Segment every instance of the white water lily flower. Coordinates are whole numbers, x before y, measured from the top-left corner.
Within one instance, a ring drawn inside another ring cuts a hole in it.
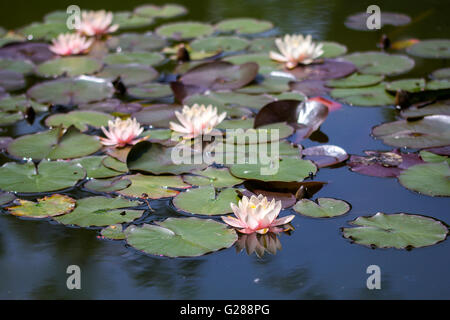
[[[264,234],[268,232],[279,232],[283,230],[278,227],[288,223],[293,220],[295,216],[291,215],[278,219],[276,219],[281,211],[282,205],[281,201],[275,202],[274,198],[270,203],[266,196],[260,195],[257,197],[253,195],[250,199],[244,196],[237,206],[233,203],[231,203],[231,207],[234,213],[237,218],[225,216],[221,219],[226,223],[233,227],[238,228],[238,231],[242,233],[249,234],[256,232],[260,234]]]
[[[305,37],[302,35],[285,35],[284,39],[278,37],[275,41],[280,53],[275,52],[271,51],[270,54],[271,59],[281,62],[285,63],[286,68],[291,69],[295,68],[299,64],[308,64],[312,63],[315,59],[319,58],[324,52],[322,49],[323,45],[322,43],[317,44],[313,42],[310,34]]]
[[[101,143],[106,146],[120,147],[124,147],[128,145],[133,145],[148,138],[146,137],[138,138],[144,130],[136,120],[137,119],[131,119],[123,120],[119,118],[116,118],[115,121],[108,121],[108,125],[109,131],[103,127],[100,127],[107,138],[100,137]]]
[[[113,12],[106,12],[104,9],[99,11],[83,11],[78,32],[84,34],[88,36],[95,36],[102,35],[116,31],[120,26],[116,24],[111,26],[113,19]]]
[[[86,53],[92,44],[94,39],[87,39],[86,37],[75,34],[67,33],[65,34],[60,34],[57,38],[52,40],[52,44],[49,48],[52,52],[58,55],[62,56],[75,55],[79,54]]]
[[[226,111],[219,115],[217,113],[217,108],[210,105],[209,106],[195,104],[191,107],[185,105],[183,108],[181,113],[176,110],[175,114],[181,125],[170,121],[170,128],[174,131],[182,134],[185,139],[195,138],[200,135],[210,133],[213,129],[216,126],[223,121],[226,116]]]

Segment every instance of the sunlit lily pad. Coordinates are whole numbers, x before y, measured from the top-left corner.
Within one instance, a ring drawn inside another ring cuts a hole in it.
[[[108,47],[118,52],[133,52],[152,51],[160,49],[166,46],[166,40],[155,34],[151,33],[140,34],[134,33],[124,33],[119,36],[108,39],[107,44]]]
[[[119,223],[130,222],[142,216],[144,210],[125,209],[125,208],[132,207],[139,205],[140,203],[136,201],[130,201],[121,197],[113,198],[109,198],[101,196],[94,196],[77,200],[76,206],[75,210],[68,214],[53,218],[58,222],[65,225],[74,225],[82,227],[99,226],[106,226]]]
[[[174,206],[178,209],[189,213],[203,215],[221,215],[233,212],[232,211],[230,203],[238,204],[239,199],[235,189],[229,188],[224,189],[220,192],[216,192],[213,186],[204,186],[194,189],[190,189],[177,195],[173,200]]]
[[[383,83],[377,85],[369,87],[355,88],[341,88],[333,89],[330,94],[332,97],[351,105],[360,106],[376,106],[393,105],[395,102],[395,97],[387,92]]]
[[[191,48],[197,51],[215,52],[220,51],[238,51],[245,50],[249,46],[250,42],[246,39],[234,36],[218,36],[214,37],[200,38],[195,40],[190,43]]]
[[[7,70],[17,72],[26,75],[33,73],[34,69],[34,65],[31,61],[6,58],[0,58],[0,70]]]
[[[407,53],[411,54],[411,55],[420,57],[425,58],[441,58],[446,59],[450,58],[450,39],[431,39],[429,40],[423,40],[411,46],[406,49]]]
[[[133,52],[129,52],[113,53],[106,55],[104,59],[103,58],[104,63],[109,64],[131,64],[135,63],[143,65],[152,66],[158,65],[165,59],[163,55],[157,52],[139,52],[135,51]]]
[[[235,177],[231,175],[228,168],[217,168],[209,167],[204,170],[196,170],[191,173],[194,175],[184,175],[183,180],[191,185],[198,186],[208,186],[210,185],[217,188],[231,187],[242,183],[244,180]]]
[[[177,195],[180,192],[172,189],[184,189],[189,187],[189,185],[185,184],[180,176],[150,176],[139,174],[134,175],[124,176],[123,178],[131,181],[131,185],[125,189],[118,191],[122,195],[135,198],[154,199],[173,197]]]
[[[306,199],[302,199],[292,208],[297,212],[301,214],[309,217],[318,218],[327,218],[334,217],[342,215],[346,213],[350,210],[350,206],[346,201],[330,198],[318,198],[317,203],[313,201]]]
[[[104,192],[108,193],[117,191],[122,190],[130,186],[131,182],[130,180],[122,178],[123,177],[113,177],[115,178],[103,179],[92,179],[88,181],[84,184],[84,188],[88,189],[89,191],[100,192]]]
[[[411,190],[430,196],[450,196],[450,170],[448,162],[437,162],[435,163],[428,163],[412,166],[402,172],[399,176],[399,182],[405,187]]]
[[[102,63],[95,59],[90,58],[86,57],[64,57],[47,61],[39,65],[36,69],[36,73],[40,76],[49,78],[50,77],[54,77],[61,76],[65,75],[70,77],[77,76],[85,74],[91,74],[96,72],[101,69]]]
[[[128,167],[127,169],[126,163],[122,162],[115,158],[108,156],[110,157],[107,157],[103,158],[102,162],[104,166],[112,170],[124,173],[128,172]],[[143,132],[142,136],[146,136],[145,132],[144,134]]]
[[[75,207],[75,200],[65,195],[55,194],[54,195],[42,198],[37,200],[37,202],[30,201],[24,200],[18,200],[19,204],[15,206],[9,207],[6,209],[12,214],[18,216],[33,218],[45,218],[63,215],[68,213],[72,211]]]
[[[122,82],[127,86],[135,85],[151,81],[156,79],[159,75],[157,71],[153,68],[149,66],[138,64],[115,64],[106,66],[101,72],[96,74],[97,77],[105,79],[109,81],[113,81],[119,77]]]
[[[37,167],[31,162],[21,164],[10,162],[0,167],[0,189],[7,191],[25,193],[47,192],[60,190],[72,187],[81,179],[85,177],[86,173],[82,167],[72,163],[64,162],[56,162],[42,161]]]
[[[151,225],[145,224],[141,227],[131,226],[125,230],[127,238],[127,243],[136,249],[152,255],[161,255],[171,257],[190,257],[199,256],[225,248],[229,247],[239,238],[233,229],[229,229],[225,224],[209,219],[193,218],[169,218],[162,222],[158,222],[157,225]]]
[[[80,133],[79,131],[72,127],[65,131],[60,128],[55,128],[50,130],[22,136],[10,143],[7,150],[12,155],[19,158],[44,159],[67,159],[76,158],[91,154],[97,151],[102,147],[96,137]]]
[[[111,169],[104,166],[103,161],[108,156],[89,156],[91,157],[86,157],[72,160],[71,162],[80,164],[87,172],[87,178],[105,178],[118,176],[123,173]]]
[[[97,101],[113,97],[114,89],[111,83],[102,79],[91,77],[79,77],[81,78],[69,79],[61,79],[44,82],[37,84],[27,91],[27,95],[40,103],[44,103],[68,105],[75,105]]]
[[[348,155],[344,149],[338,146],[332,145],[320,145],[318,146],[310,147],[302,150],[302,154],[304,158],[313,161],[318,168],[334,165],[340,163],[344,161],[348,158]]]
[[[190,39],[204,36],[208,36],[212,34],[214,30],[212,26],[208,24],[199,22],[176,22],[162,25],[156,29],[156,33],[161,36],[177,40],[186,39]]]
[[[389,54],[381,52],[362,52],[360,53],[354,53],[340,58],[350,62],[351,62],[357,67],[359,72],[363,74],[384,75],[388,75],[390,76],[404,73],[412,69],[415,65],[414,60],[404,55],[394,54]]]
[[[8,192],[4,192],[0,191],[0,206],[7,204],[11,202],[16,199],[16,196],[13,194]]]
[[[311,174],[315,174],[317,170],[316,166],[310,160],[301,160],[293,158],[284,158],[279,160],[278,165],[275,161],[265,164],[261,163],[253,164],[236,164],[231,166],[230,171],[235,176],[242,179],[252,179],[266,181],[283,181],[287,182],[294,181],[302,181]]]
[[[435,115],[431,116],[427,116],[420,120],[414,121],[401,120],[382,124],[373,128],[372,133],[376,138],[382,139],[385,144],[398,147],[419,148],[435,147],[449,145],[450,143],[450,116],[442,115]]]
[[[188,9],[180,5],[176,4],[166,4],[162,6],[159,6],[148,4],[137,7],[134,11],[135,14],[147,17],[156,18],[171,18],[186,14]]]
[[[120,224],[115,224],[109,226],[102,229],[100,233],[103,238],[105,238],[113,240],[123,240],[127,237],[123,231],[123,226]]]
[[[215,29],[221,32],[234,32],[242,34],[252,34],[264,32],[269,30],[273,28],[273,24],[269,21],[258,20],[250,18],[233,18],[229,19],[223,20],[216,25]]]
[[[354,88],[365,87],[375,85],[382,81],[384,77],[380,75],[360,74],[355,73],[346,78],[338,79],[331,80],[327,81],[327,86],[335,88]]]
[[[266,37],[262,38],[257,38],[252,40],[250,46],[248,50],[251,52],[263,52],[276,51],[277,49],[275,42],[275,38],[271,37]]]
[[[177,163],[173,161],[174,156],[172,154],[173,152],[176,156],[179,153],[173,148],[168,148],[158,144],[154,144],[142,142],[134,147],[128,156],[127,161],[128,169],[133,170],[142,171],[154,174],[176,174],[187,173],[197,169],[203,169],[208,165],[204,163],[194,164],[193,162],[185,164],[181,163]],[[182,154],[178,157],[182,158]]]
[[[127,92],[129,95],[139,99],[155,99],[167,97],[172,95],[172,91],[169,85],[165,84],[157,83],[147,83],[143,84],[128,88]]]
[[[448,233],[447,227],[437,220],[419,215],[401,213],[397,214],[390,214],[378,213],[373,216],[367,217],[360,217],[349,223],[357,227],[351,228],[343,228],[342,230],[344,237],[349,239],[358,244],[369,246],[373,248],[388,248],[407,249],[423,247],[433,245],[444,240]]]
[[[347,17],[346,21],[344,23],[346,27],[354,30],[367,31],[372,31],[377,29],[369,29],[367,26],[367,22],[368,18],[372,15],[372,13],[363,12],[357,13]],[[380,27],[385,25],[400,26],[409,24],[411,22],[411,18],[404,14],[391,12],[387,12],[381,9],[380,23]]]
[[[102,126],[107,126],[109,120],[115,119],[111,115],[104,113],[92,111],[73,111],[63,114],[56,114],[52,115],[45,120],[46,126],[51,127],[64,126],[62,127],[67,128],[73,125],[80,131],[84,131],[88,130],[88,125],[95,128],[99,128]]]

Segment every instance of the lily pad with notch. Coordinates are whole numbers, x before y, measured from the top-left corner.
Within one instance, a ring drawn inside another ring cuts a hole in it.
[[[177,196],[176,195],[180,192],[174,189],[185,189],[190,187],[189,185],[185,184],[180,176],[151,176],[139,174],[124,176],[122,178],[131,181],[131,185],[117,192],[120,194],[128,197],[148,199],[157,199]]]
[[[326,167],[338,164],[348,159],[348,155],[344,149],[338,146],[332,145],[318,145],[320,146],[315,146],[304,149],[302,151],[303,158],[314,162],[318,168]]]
[[[196,170],[192,172],[192,175],[184,175],[183,180],[187,183],[194,186],[212,186],[216,188],[232,187],[236,185],[241,184],[244,180],[237,178],[231,174],[228,168],[219,168],[209,167],[203,170]]]
[[[315,218],[328,218],[333,217],[340,216],[347,213],[351,208],[349,204],[345,201],[337,199],[329,198],[318,198],[317,203],[308,199],[301,199],[293,208],[294,210],[302,215]]]

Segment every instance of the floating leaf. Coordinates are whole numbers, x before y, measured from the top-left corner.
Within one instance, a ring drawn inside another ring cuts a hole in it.
[[[123,178],[131,181],[131,185],[125,189],[118,191],[122,195],[135,198],[153,199],[157,199],[176,196],[179,192],[179,191],[174,190],[168,188],[184,189],[190,187],[183,182],[180,176],[148,176],[140,174],[125,176]]]
[[[136,15],[130,12],[115,12],[114,15],[112,24],[117,24],[120,26],[120,30],[140,28],[148,26],[152,24],[153,23],[153,19]]]
[[[417,78],[419,79],[405,79],[393,81],[389,83],[386,84],[386,89],[390,91],[397,92],[395,91],[401,90],[409,92],[419,92],[425,90],[425,80],[421,78]]]
[[[414,61],[405,55],[391,54],[380,52],[363,52],[359,53],[355,53],[342,57],[341,59],[351,62],[357,67],[359,72],[363,74],[382,75],[388,75],[390,76],[404,73],[412,69],[415,65]]]
[[[229,19],[223,20],[216,25],[215,29],[221,32],[234,32],[242,34],[252,34],[264,32],[269,30],[273,28],[273,24],[268,21],[258,20],[250,18],[233,18]]]
[[[12,91],[19,90],[25,87],[25,79],[23,74],[14,71],[6,70],[0,70],[0,87],[4,88],[7,91]]]
[[[259,73],[264,74],[268,74],[274,71],[281,69],[281,65],[275,61],[271,60],[268,53],[248,53],[244,54],[234,55],[224,58],[224,61],[230,62],[234,64],[255,63],[259,64]]]
[[[32,42],[26,41],[28,42],[22,42],[11,44],[7,46],[0,48],[0,57],[15,59],[20,60],[29,60],[36,64],[41,63],[54,57],[54,55],[49,49],[49,44],[47,43]]]
[[[11,193],[5,192],[0,191],[0,206],[7,204],[11,202],[16,199],[16,197],[15,195]]]
[[[78,108],[82,110],[103,112],[106,113],[130,114],[142,110],[142,105],[139,103],[133,102],[135,103],[125,103],[117,99],[108,99],[100,102],[88,103],[79,105]]]
[[[81,77],[73,79],[58,79],[37,84],[27,91],[27,95],[41,103],[69,105],[75,105],[97,101],[113,97],[114,89],[111,83],[98,78],[90,77]]]
[[[326,82],[327,86],[335,88],[352,88],[365,87],[375,85],[382,81],[384,77],[380,75],[360,74],[355,73],[346,78],[340,79],[330,80]]]
[[[157,83],[147,83],[145,84],[141,84],[134,87],[128,88],[127,93],[131,96],[141,99],[155,99],[167,97],[172,95],[172,91],[169,85]]]
[[[239,179],[231,175],[228,168],[219,168],[209,167],[203,170],[196,170],[191,173],[194,175],[186,175],[182,178],[185,182],[195,186],[208,186],[210,185],[217,188],[231,187],[242,183],[243,179]]]
[[[102,63],[95,59],[86,57],[65,57],[49,60],[37,66],[36,73],[40,76],[49,78],[50,77],[56,77],[65,75],[69,77],[79,76],[85,74],[92,74],[98,71],[102,68]]]
[[[318,198],[317,203],[313,201],[306,199],[302,199],[293,207],[294,211],[306,216],[316,218],[327,218],[334,217],[342,215],[346,213],[350,210],[350,206],[346,201],[330,198]]]
[[[91,157],[86,157],[72,160],[71,162],[76,163],[74,164],[79,164],[85,169],[87,174],[87,178],[105,178],[118,176],[122,173],[108,168],[103,165],[103,160],[107,158],[107,156],[89,156]]]
[[[116,159],[112,157],[108,156],[103,158],[102,162],[104,166],[115,171],[121,172],[123,173],[128,172],[128,169],[125,163]],[[141,135],[145,136],[145,132]]]
[[[330,88],[326,87],[325,84],[327,82],[320,80],[304,80],[300,81],[290,82],[289,85],[290,89],[294,91],[300,92],[305,96],[312,97],[329,94]]]
[[[123,240],[127,237],[126,236],[124,232],[123,227],[121,224],[116,224],[108,226],[102,229],[100,233],[103,238],[105,238],[113,240]]]
[[[423,150],[419,152],[421,158],[426,162],[436,163],[437,162],[444,162],[444,161],[450,164],[450,160],[449,157],[440,155],[424,150]]]
[[[92,179],[88,181],[84,184],[84,188],[85,188],[91,191],[98,192],[104,192],[108,193],[110,192],[114,192],[125,189],[131,185],[131,181],[127,179],[123,179],[122,177],[113,177],[115,178],[105,179]]]
[[[400,173],[399,177],[399,182],[405,187],[411,190],[430,196],[450,196],[450,170],[448,162],[441,162],[439,163],[428,163],[412,166]]]
[[[195,189],[191,189],[179,194],[173,199],[173,203],[176,208],[180,210],[194,214],[205,215],[221,215],[233,212],[232,211],[230,203],[238,204],[239,199],[235,189],[230,188],[226,188],[216,194],[216,192],[213,186],[204,186]]]
[[[390,214],[378,213],[370,217],[359,217],[350,223],[358,227],[353,228],[343,228],[342,230],[344,237],[350,239],[356,243],[374,248],[387,248],[408,249],[429,246],[445,240],[448,230],[442,223],[437,220],[419,215],[401,213],[397,214]]]
[[[166,4],[162,6],[159,6],[147,4],[138,7],[134,9],[135,14],[140,15],[145,17],[158,18],[171,18],[186,14],[188,9],[180,5],[176,4]]]
[[[95,136],[91,136],[81,133],[72,127],[65,131],[61,128],[57,128],[33,134],[21,136],[10,143],[7,150],[12,155],[19,158],[44,159],[44,158],[53,160],[60,159],[67,159],[76,158],[91,154],[97,151],[101,148],[101,144]]]
[[[107,64],[137,64],[149,66],[154,66],[160,64],[165,59],[163,55],[157,52],[139,52],[135,51],[133,52],[125,52],[115,53],[109,54],[104,57],[103,62]]]
[[[450,116],[442,115],[434,115],[432,116],[427,116],[420,120],[414,121],[401,120],[382,124],[373,128],[372,133],[376,138],[382,139],[385,144],[397,147],[420,148],[434,147],[450,145]]]
[[[191,48],[196,51],[214,52],[221,51],[219,52],[234,51],[238,51],[245,50],[249,46],[250,42],[246,39],[234,36],[218,36],[214,37],[199,38],[195,40],[190,43]]]
[[[315,174],[317,170],[316,166],[310,160],[301,160],[293,158],[284,158],[277,161],[272,159],[270,163],[244,164],[235,164],[231,166],[230,170],[233,175],[239,178],[246,179],[252,179],[264,181],[283,181],[287,182],[294,181],[302,181],[311,174]]]
[[[24,95],[18,95],[16,96],[9,96],[5,97],[0,100],[0,110],[3,111],[10,112],[19,111],[26,112],[27,109],[31,107],[37,112],[43,112],[47,111],[48,107],[47,105],[40,104],[28,98]]]
[[[166,40],[155,34],[151,33],[140,34],[136,33],[124,33],[117,37],[113,37],[107,40],[107,45],[108,47],[119,52],[137,52],[158,50],[166,46]]]
[[[270,76],[267,75],[262,78],[262,80],[258,80],[256,84],[251,84],[240,89],[237,92],[253,94],[272,93],[277,93],[284,92],[289,90],[289,82],[292,80],[286,77]]]
[[[73,125],[80,131],[84,131],[88,130],[88,126],[99,128],[103,126],[107,126],[109,120],[114,120],[114,117],[108,114],[99,112],[91,111],[73,111],[63,114],[56,114],[52,115],[45,120],[46,126],[51,127],[64,126],[62,127],[67,128]]]
[[[424,58],[441,58],[446,59],[450,58],[450,40],[446,39],[430,39],[428,40],[422,40],[406,49],[407,53],[416,56]]]
[[[156,79],[159,75],[157,71],[153,68],[149,66],[137,64],[115,64],[107,66],[100,72],[95,75],[109,81],[113,81],[118,78],[127,86],[135,85],[151,81]]]
[[[139,205],[140,203],[136,201],[130,201],[126,199],[118,197],[116,198],[109,198],[101,196],[94,196],[77,200],[76,206],[75,210],[68,214],[53,218],[58,222],[65,225],[74,225],[82,227],[99,226],[106,226],[119,223],[130,222],[142,216],[144,210],[136,210],[126,209],[124,208],[133,207]]]
[[[302,80],[306,79],[311,80],[323,80],[336,79],[348,76],[357,70],[354,64],[350,62],[342,60],[328,59],[324,59],[322,63],[317,63],[306,65],[301,65],[291,70],[285,71],[295,76],[298,80]]]
[[[6,208],[12,214],[18,216],[33,218],[45,218],[63,215],[68,213],[72,211],[75,207],[75,200],[65,195],[55,194],[50,196],[39,199],[36,202],[24,200],[19,200],[19,205]]]
[[[25,60],[21,60],[6,58],[0,58],[0,70],[7,70],[12,71],[26,75],[33,73],[34,69],[34,65],[31,61]]]
[[[177,40],[188,39],[196,38],[204,36],[208,36],[213,33],[214,29],[211,25],[205,23],[195,22],[176,22],[162,25],[156,29],[156,34],[165,37]]]
[[[423,107],[419,107],[411,106],[410,108],[402,110],[400,113],[403,118],[416,118],[431,115],[446,115],[450,116],[450,99],[446,100],[438,101],[432,104]]]
[[[244,110],[240,110],[237,108],[247,108],[260,109],[268,103],[273,101],[273,98],[267,95],[251,95],[242,93],[230,92],[215,92],[210,94],[198,95],[193,95],[183,100],[184,105],[185,104],[191,105],[195,103],[208,105],[211,104],[217,107],[221,112],[226,111],[228,116],[233,116],[238,117],[250,114]]]
[[[322,43],[322,49],[324,52],[321,57],[322,58],[334,58],[342,55],[346,53],[348,48],[344,45],[340,44],[336,42],[325,41],[320,43]]]
[[[332,145],[320,145],[318,146],[310,147],[302,150],[302,154],[305,159],[313,161],[319,169],[320,168],[325,167],[337,164],[347,160],[348,156],[345,150],[338,146]]]
[[[367,22],[372,13],[362,12],[361,13],[357,13],[347,17],[346,21],[344,23],[346,27],[354,30],[367,31],[372,31],[376,29],[369,29],[367,26]],[[385,25],[400,26],[408,24],[411,22],[411,18],[404,14],[399,13],[387,12],[383,10],[380,17],[380,27]]]
[[[135,113],[133,113],[133,117],[139,120],[140,124],[149,125],[160,128],[163,127],[168,128],[171,121],[176,121],[175,111],[181,111],[181,105],[156,104],[146,105],[143,110]]]
[[[227,228],[225,224],[209,219],[201,219],[193,217],[191,218],[169,218],[162,222],[158,222],[157,225],[151,225],[145,224],[141,227],[131,226],[125,230],[127,237],[127,243],[136,249],[149,254],[166,256],[171,257],[190,257],[199,256],[225,248],[230,247],[238,238],[236,232],[232,229]]]
[[[36,168],[32,162],[28,162],[24,164],[14,163],[10,162],[0,167],[0,189],[15,192],[26,193],[47,192],[61,190],[74,186],[80,180],[84,178],[86,174],[83,168],[75,164],[66,162],[56,162],[42,161]]]
[[[36,22],[31,24],[20,29],[19,33],[24,35],[27,39],[32,40],[42,39],[46,40],[50,40],[57,37],[59,34],[67,32],[67,27],[66,23],[62,22],[48,22],[42,23]]]
[[[393,105],[395,102],[395,97],[386,92],[384,84],[381,83],[375,86],[358,88],[343,88],[333,89],[330,94],[332,97],[351,105],[360,106],[376,106]]]
[[[434,79],[443,79],[450,80],[450,68],[443,68],[441,69],[435,70],[435,71],[431,73],[431,78]]]

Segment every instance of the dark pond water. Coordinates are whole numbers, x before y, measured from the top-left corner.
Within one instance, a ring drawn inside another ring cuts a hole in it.
[[[338,218],[325,220],[311,219],[297,215],[293,222],[295,229],[291,236],[285,235],[280,236],[283,249],[275,255],[267,254],[261,259],[232,248],[194,259],[169,259],[143,255],[119,242],[98,240],[98,231],[66,227],[43,221],[27,221],[5,214],[0,214],[0,298],[17,299],[81,298],[88,299],[306,299],[450,299],[450,242],[446,241],[434,246],[410,251],[371,249],[351,243],[342,237],[339,229],[360,215],[371,215],[377,212],[393,213],[400,212],[416,213],[434,217],[450,224],[449,199],[421,196],[400,186],[396,179],[369,177],[350,172],[347,167],[320,170],[315,179],[330,183],[320,191],[319,196],[344,199],[352,204],[352,211]],[[450,1],[337,1],[213,0],[177,1],[190,9],[189,15],[180,18],[213,22],[229,17],[249,16],[273,21],[281,33],[311,33],[315,38],[335,41],[348,45],[349,51],[373,50],[380,34],[347,30],[342,23],[347,15],[364,10],[371,4],[378,4],[382,10],[407,13],[415,20],[410,26],[396,29],[388,35],[394,38],[448,38],[450,32],[448,14],[450,10]],[[344,108],[331,114],[321,128],[331,144],[339,145],[351,154],[362,154],[363,150],[390,150],[391,148],[372,138],[369,133],[372,126],[395,119],[397,112],[389,108],[363,108],[344,106]],[[0,25],[6,28],[15,28],[41,19],[45,13],[58,9],[64,9],[75,1],[26,1],[17,0],[0,2]],[[144,2],[132,0],[122,1],[79,1],[75,3],[82,8],[118,10],[129,10]],[[69,291],[66,287],[67,265],[80,265],[82,272],[82,290]],[[374,264],[380,266],[382,275],[382,290],[367,290],[366,285],[366,267]],[[405,76],[422,76],[445,65],[443,61],[426,61],[415,57],[416,67]],[[146,216],[146,221],[177,214],[168,207],[166,200],[152,204],[157,214]],[[14,133],[22,135],[27,131],[25,124]],[[304,146],[315,144],[305,140]],[[152,1],[157,4],[165,1]]]

